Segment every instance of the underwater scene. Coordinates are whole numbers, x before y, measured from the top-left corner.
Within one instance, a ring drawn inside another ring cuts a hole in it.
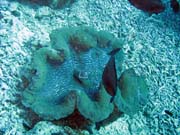
[[[180,135],[180,0],[0,0],[0,135]]]

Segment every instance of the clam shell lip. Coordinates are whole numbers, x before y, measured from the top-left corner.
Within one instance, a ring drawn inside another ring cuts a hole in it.
[[[112,103],[110,103],[111,95],[108,94],[102,83],[102,77],[103,71],[110,58],[109,52],[110,52],[117,47],[117,43],[121,43],[111,34],[107,33],[105,35],[91,28],[85,27],[78,27],[74,28],[65,28],[54,30],[50,35],[51,42],[49,47],[44,47],[36,51],[33,58],[32,68],[36,68],[37,72],[31,79],[32,86],[31,90],[25,90],[23,94],[24,98],[23,104],[29,107],[40,116],[45,119],[48,120],[58,119],[66,117],[71,114],[76,109],[86,118],[91,120],[95,122],[100,121],[107,118],[112,112],[114,107]]]

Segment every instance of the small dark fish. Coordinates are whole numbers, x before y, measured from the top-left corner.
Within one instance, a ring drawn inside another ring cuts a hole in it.
[[[119,51],[120,51],[121,48],[117,48],[108,53],[108,55],[112,55],[111,56],[103,72],[102,81],[103,79],[103,84],[106,90],[112,97],[110,100],[111,103],[114,99],[115,93],[116,95],[117,83],[117,76],[115,63],[115,59],[114,55]]]
[[[117,85],[117,77],[115,65],[115,57],[113,56],[111,56],[103,72],[102,78],[103,84],[106,90],[112,97],[110,101],[111,102],[112,102],[116,93]]]
[[[152,13],[156,13],[156,14],[164,11],[165,10],[165,6],[163,4],[161,0],[129,0],[130,3],[137,8],[146,12]]]
[[[176,14],[180,9],[180,5],[177,0],[171,0],[170,3],[171,7]]]
[[[165,113],[172,117],[173,115],[173,113],[171,111],[167,110],[165,110]]]

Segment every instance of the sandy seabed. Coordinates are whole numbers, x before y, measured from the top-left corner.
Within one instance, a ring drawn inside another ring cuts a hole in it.
[[[170,8],[167,8],[164,13],[150,15],[139,10],[131,6],[128,2],[128,0],[78,0],[68,7],[61,9],[52,9],[46,6],[36,6],[18,2],[11,0],[0,0],[0,135],[19,135],[24,134],[31,135],[47,135],[56,134],[69,135],[90,134],[86,131],[76,131],[68,127],[61,127],[45,121],[39,122],[32,130],[28,131],[24,128],[23,123],[26,121],[22,115],[24,111],[22,108],[18,107],[19,103],[19,96],[21,92],[17,88],[18,83],[21,81],[19,74],[22,67],[30,64],[33,51],[40,45],[44,46],[48,44],[49,40],[49,33],[53,30],[65,26],[71,26],[84,25],[91,26],[98,30],[106,30],[114,34],[115,36],[124,40],[124,46],[123,50],[125,54],[125,58],[123,66],[123,69],[134,68],[138,74],[145,76],[150,91],[149,100],[143,111],[136,114],[132,117],[125,115],[112,123],[95,132],[94,134],[99,135],[161,135],[173,135],[180,134],[180,47],[180,13],[174,14]]]

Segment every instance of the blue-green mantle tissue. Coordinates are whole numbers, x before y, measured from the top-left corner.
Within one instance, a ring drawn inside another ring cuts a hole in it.
[[[117,75],[117,79],[112,79],[117,81],[117,86],[114,100],[110,102],[112,96],[107,91],[102,82],[103,71],[111,57],[110,52],[118,48],[122,48],[123,42],[119,39],[116,38],[111,34],[105,31],[97,31],[88,27],[69,27],[54,30],[50,35],[51,41],[49,47],[44,47],[36,51],[33,56],[32,68],[36,70],[36,74],[33,74],[29,80],[31,80],[31,84],[23,93],[23,98],[22,102],[25,106],[30,108],[41,117],[46,120],[56,120],[67,117],[74,112],[75,109],[79,111],[81,115],[93,122],[98,122],[108,118],[113,111],[115,106],[117,106],[119,111],[130,114],[138,111],[140,107],[146,103],[147,96],[148,92],[147,87],[143,78],[139,76],[137,76],[133,70],[127,70],[122,73],[121,68],[123,57],[123,53],[121,49],[112,57],[115,57],[115,68]]]

